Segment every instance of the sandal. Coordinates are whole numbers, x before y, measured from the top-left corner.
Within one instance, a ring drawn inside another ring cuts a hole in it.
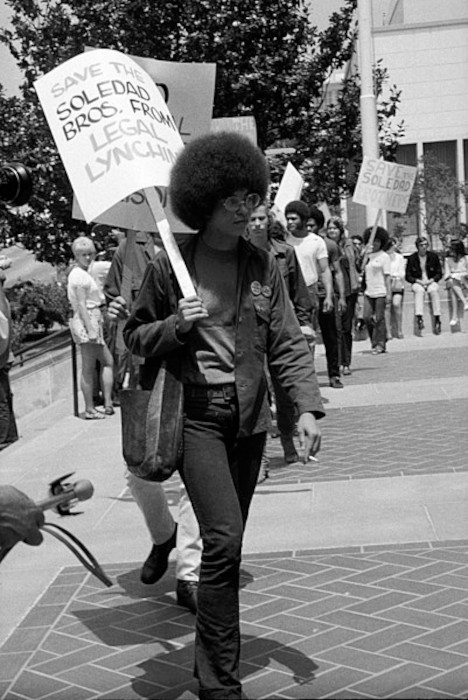
[[[100,420],[105,419],[105,415],[95,410],[93,411],[85,411],[84,416],[85,420]]]
[[[111,406],[106,406],[104,412],[105,415],[114,415],[115,413],[114,408]]]

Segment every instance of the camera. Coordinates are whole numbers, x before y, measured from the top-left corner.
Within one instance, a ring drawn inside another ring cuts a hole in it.
[[[11,162],[0,166],[0,202],[12,206],[21,206],[27,203],[32,193],[32,179],[30,171],[26,166],[19,162]]]

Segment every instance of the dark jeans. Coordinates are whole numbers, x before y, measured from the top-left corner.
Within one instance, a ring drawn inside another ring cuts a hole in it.
[[[334,309],[326,313],[323,312],[324,297],[320,297],[320,303],[318,317],[318,321],[326,353],[327,366],[329,378],[336,377],[340,377],[338,340],[335,313]]]
[[[10,388],[8,368],[2,368],[0,371],[0,449],[2,449],[18,439],[18,435],[15,417],[13,410],[12,394]]]
[[[358,292],[354,292],[346,297],[346,311],[341,316],[341,351],[340,364],[346,367],[351,367],[353,337],[352,333],[353,327],[353,322],[358,294]]]
[[[266,437],[266,432],[237,439],[238,425],[237,399],[211,399],[201,396],[193,397],[185,395],[184,456],[181,474],[199,523],[203,546],[198,593],[195,647],[195,675],[199,682],[199,696],[202,700],[241,699],[241,686],[239,674],[240,634],[239,625],[239,577],[243,534],[250,504],[257,480]]]
[[[385,317],[386,297],[371,298],[366,295],[364,297],[364,319],[371,341],[372,348],[379,346],[385,349],[387,335]]]

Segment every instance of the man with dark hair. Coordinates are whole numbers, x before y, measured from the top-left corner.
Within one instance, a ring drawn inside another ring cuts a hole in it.
[[[345,292],[343,275],[340,263],[342,257],[338,245],[326,236],[324,226],[325,221],[323,213],[316,207],[311,207],[306,229],[310,235],[318,235],[325,242],[328,258],[328,264],[331,272],[332,282],[331,309],[328,300],[328,291],[324,283],[323,277],[318,283],[318,297],[319,301],[318,322],[326,352],[327,366],[330,388],[343,388],[340,375],[339,335],[337,325],[337,318],[346,308]],[[333,290],[333,282],[336,286],[337,294]],[[335,313],[335,305],[338,313]]]
[[[406,269],[406,280],[411,284],[414,295],[415,309],[415,314],[419,332],[424,328],[423,312],[425,295],[427,294],[431,301],[434,318],[434,334],[440,334],[441,330],[441,322],[440,318],[441,308],[438,282],[442,277],[442,269],[439,257],[435,252],[428,250],[428,240],[423,237],[417,237],[415,244],[418,251],[409,256]]]

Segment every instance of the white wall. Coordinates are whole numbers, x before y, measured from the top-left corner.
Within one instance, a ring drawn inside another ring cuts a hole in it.
[[[457,24],[441,24],[437,26],[389,27],[375,29],[374,38],[376,59],[381,58],[389,73],[389,83],[394,84],[402,91],[399,115],[405,122],[405,135],[401,143],[407,143],[454,140],[458,138],[468,138],[468,21]]]

